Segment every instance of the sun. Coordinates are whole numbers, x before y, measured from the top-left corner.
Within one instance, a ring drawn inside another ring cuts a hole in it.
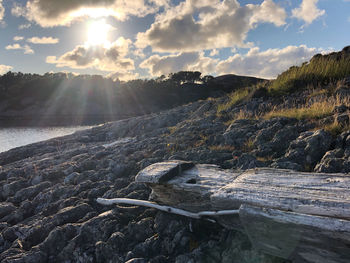
[[[87,31],[87,41],[86,43],[91,46],[98,45],[106,45],[110,44],[109,40],[108,39],[110,30],[111,32],[112,26],[108,24],[107,24],[105,20],[98,20],[89,23]]]

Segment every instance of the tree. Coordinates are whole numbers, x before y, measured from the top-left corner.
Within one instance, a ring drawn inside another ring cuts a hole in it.
[[[169,77],[171,80],[179,84],[189,83],[193,83],[196,81],[200,81],[201,72],[197,71],[181,71],[179,72],[170,74]]]

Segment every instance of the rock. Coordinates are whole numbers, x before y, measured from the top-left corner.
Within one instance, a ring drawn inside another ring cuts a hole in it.
[[[349,125],[349,115],[348,113],[344,113],[336,116],[336,121],[340,126],[344,127],[348,125]]]
[[[186,255],[181,255],[177,257],[176,256],[175,263],[195,263],[194,259],[192,258],[190,257],[192,256]]]
[[[87,213],[93,211],[93,209],[87,204],[84,204],[84,203],[74,207],[67,207],[63,209],[60,210],[55,216],[55,217],[54,221],[57,226],[69,223],[74,223],[85,216]]]
[[[341,86],[337,88],[334,95],[335,97],[339,97],[342,98],[350,96],[350,88],[347,86]]]
[[[3,181],[7,179],[7,173],[3,172],[0,172],[0,181]],[[1,171],[1,167],[0,169]]]
[[[280,162],[288,162],[295,163],[300,165],[307,170],[311,170],[317,163],[322,157],[329,148],[333,141],[332,136],[328,133],[322,130],[320,130],[313,132],[311,131],[302,133],[298,138],[291,143],[289,149],[285,155],[285,158],[281,158]]]
[[[342,172],[343,168],[344,159],[342,158],[344,153],[345,152],[341,149],[337,149],[330,151],[326,152],[326,153],[321,160],[316,166],[314,170],[316,172],[322,172],[333,173]]]
[[[79,167],[78,169],[82,172],[82,171],[91,170],[95,170],[97,164],[95,160],[89,159],[84,161],[83,161]]]
[[[236,166],[237,168],[242,170],[251,169],[256,167],[260,167],[262,164],[253,156],[247,153],[243,153],[238,159]]]
[[[349,111],[349,107],[344,104],[340,104],[342,105],[336,106],[334,107],[333,112],[334,113],[339,113],[337,114],[345,113],[348,109]]]
[[[114,176],[113,175],[114,179],[112,178],[110,178],[114,180],[116,179],[124,176],[126,171],[126,166],[123,164],[118,163],[114,161],[110,161],[109,166],[109,168]]]
[[[299,164],[288,161],[276,161],[278,162],[273,162],[271,165],[272,168],[287,169],[298,171],[302,171],[303,169],[304,168],[300,165]]]
[[[64,182],[66,184],[76,184],[76,181],[80,174],[76,172],[74,172],[65,177]]]
[[[313,168],[317,171],[333,171],[350,172],[350,132],[344,132],[334,141],[325,131],[314,132],[312,123],[289,118],[274,118],[270,120],[253,120],[247,119],[235,120],[228,128],[223,121],[232,121],[232,116],[243,110],[252,115],[267,112],[276,107],[290,107],[306,101],[307,93],[301,93],[285,96],[283,102],[265,95],[265,90],[262,95],[234,106],[220,117],[216,117],[216,107],[219,102],[224,103],[223,99],[196,102],[156,114],[142,116],[109,123],[76,134],[23,147],[0,154],[0,262],[149,262],[154,263],[171,262],[272,262],[270,258],[254,250],[245,235],[219,228],[213,224],[203,225],[201,220],[190,220],[186,218],[141,207],[127,206],[102,206],[95,201],[97,197],[111,198],[124,197],[147,200],[150,196],[150,189],[143,184],[135,183],[135,175],[143,168],[160,161],[177,162],[172,173],[159,176],[165,181],[177,175],[179,170],[192,168],[193,163],[210,163],[233,169],[247,169],[262,166],[291,169],[301,171]],[[346,115],[349,109],[344,105],[334,109],[334,114],[319,121],[332,124],[337,117],[339,122],[348,123]]]
[[[5,184],[2,186],[2,190],[0,194],[2,195],[2,198],[6,200],[9,196],[12,196],[17,192],[23,188],[27,186],[27,182],[24,180],[20,180],[11,183]]]
[[[314,170],[316,172],[324,173],[322,172],[331,173],[335,173],[342,172],[344,160],[341,158],[330,158],[328,159],[322,159],[320,163],[316,165],[316,166]]]
[[[25,200],[31,200],[40,192],[50,187],[52,183],[48,182],[42,182],[42,183],[22,189],[16,192],[15,196],[11,200],[15,203],[19,203],[24,201]]]
[[[12,203],[8,203],[2,202],[0,204],[0,219],[12,213],[16,210],[16,208]]]
[[[43,251],[50,255],[52,255],[53,256],[49,257],[49,261],[54,260],[54,256],[53,255],[57,254],[66,246],[68,241],[74,237],[77,233],[77,228],[70,224],[68,224],[61,227],[57,227],[52,231],[50,233],[46,239],[40,244],[39,248]]]
[[[255,123],[255,121],[246,119],[239,119],[241,120],[237,120],[229,126],[226,130],[223,135],[225,140],[225,144],[233,146],[237,148],[242,148],[243,146],[250,137],[255,134],[256,130]]]
[[[143,241],[147,238],[151,236],[154,232],[153,227],[153,219],[151,218],[145,218],[136,223],[132,223],[132,221],[128,226],[128,231],[135,241]]]

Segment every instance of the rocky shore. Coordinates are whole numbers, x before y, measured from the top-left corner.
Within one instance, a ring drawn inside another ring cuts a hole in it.
[[[197,163],[216,164],[226,169],[246,169],[258,167],[286,168],[301,171],[350,173],[350,130],[335,135],[321,128],[320,124],[332,123],[336,120],[344,125],[349,124],[349,108],[345,105],[334,107],[333,114],[315,122],[284,117],[268,119],[240,118],[232,119],[232,114],[244,111],[248,115],[290,105],[304,104],[308,94],[301,92],[279,99],[261,96],[254,97],[219,114],[217,110],[218,104],[224,103],[227,98],[210,99],[189,104],[156,114],[132,118],[106,124],[67,136],[14,149],[0,154],[0,262],[152,262],[286,262],[281,259],[262,254],[253,248],[243,233],[225,229],[214,223],[190,219],[142,207],[102,206],[95,201],[97,197],[110,198],[122,197],[148,200],[151,190],[144,185],[135,183],[134,178],[138,171],[153,163],[173,159],[188,160]]]

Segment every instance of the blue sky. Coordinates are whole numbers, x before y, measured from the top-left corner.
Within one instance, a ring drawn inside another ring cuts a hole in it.
[[[114,0],[68,1],[46,0],[0,0],[0,75],[10,70],[31,73],[38,73],[66,71],[81,74],[100,74],[124,80],[136,78],[150,78],[182,70],[198,70],[205,74],[218,75],[230,73],[268,78],[273,78],[290,66],[304,62],[317,53],[325,53],[335,50],[340,50],[345,46],[350,45],[350,0],[255,0],[248,1],[226,0],[136,0],[130,1]]]

